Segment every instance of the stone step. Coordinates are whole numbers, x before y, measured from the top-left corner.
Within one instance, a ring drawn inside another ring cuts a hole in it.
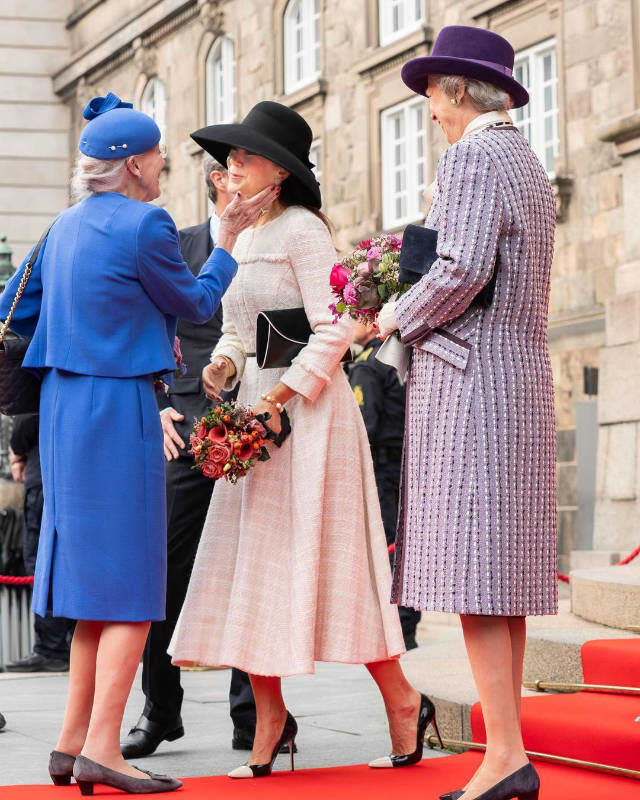
[[[618,551],[584,550],[571,551],[569,562],[571,571],[582,569],[586,569],[612,566],[618,564],[623,557],[622,553]]]
[[[633,564],[623,566],[615,566],[571,571],[571,600],[573,613],[587,620],[622,630],[640,627],[640,567]]]
[[[414,686],[429,695],[436,705],[438,724],[442,737],[471,741],[470,711],[478,698],[466,653],[458,615],[428,612],[423,614],[417,637],[420,647],[406,654],[402,660],[405,673]],[[634,638],[634,634],[584,620],[571,613],[569,596],[560,600],[558,616],[528,617],[528,634],[524,668],[524,681],[531,682],[540,679],[560,682],[581,683],[583,678],[580,657],[581,645],[590,639],[613,638]],[[540,696],[539,693],[523,689],[522,696]],[[568,591],[563,587],[563,595]]]

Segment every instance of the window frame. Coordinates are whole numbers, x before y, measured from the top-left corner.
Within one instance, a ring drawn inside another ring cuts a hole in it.
[[[379,122],[381,158],[382,162],[381,181],[382,207],[382,230],[392,230],[411,223],[419,222],[425,218],[424,202],[422,200],[422,194],[428,185],[427,172],[429,163],[426,118],[426,105],[422,97],[413,96],[381,110]],[[409,150],[411,143],[411,131],[406,127],[404,138],[407,147],[405,155],[405,171],[406,185],[405,192],[408,200],[406,212],[403,217],[396,217],[393,207],[397,194],[391,191],[394,181],[394,165],[390,148],[395,145],[395,140],[389,140],[389,125],[388,120],[400,111],[405,109],[405,126],[410,119],[410,109],[420,108],[422,112],[422,123],[419,131],[414,132],[415,141],[422,137],[423,149],[421,159],[417,156],[417,149],[411,154]],[[420,159],[423,163],[423,182],[421,186],[417,180],[417,169]],[[412,195],[417,206],[411,207],[409,203]]]
[[[140,97],[140,109],[154,120],[158,126],[161,132],[161,143],[166,145],[167,141],[167,100],[166,87],[160,76],[154,75],[149,78],[146,83]],[[153,98],[150,97],[152,87],[153,89]],[[158,89],[160,89],[160,93],[158,95]],[[157,102],[160,97],[160,103]]]
[[[215,39],[207,52],[205,60],[205,125],[226,124],[235,121],[237,108],[236,73],[236,57],[234,40],[226,34],[222,34]],[[218,92],[216,69],[217,64],[230,65],[231,76],[228,80],[224,80],[224,72],[222,72],[224,83],[221,101]],[[217,110],[222,106],[223,112],[218,117]]]
[[[532,148],[538,157],[551,180],[555,177],[555,167],[547,168],[546,159],[546,149],[551,143],[554,151],[554,163],[560,153],[560,115],[557,37],[552,36],[535,45],[516,52],[514,64],[514,77],[520,62],[527,62],[528,68],[528,85],[523,82],[530,95],[530,103],[522,109],[517,109],[512,112],[515,125],[530,143]],[[553,54],[553,75],[549,81],[544,81],[543,58],[549,51]],[[544,95],[546,86],[551,86],[552,96],[554,104],[549,112],[544,109]],[[545,122],[550,115],[552,119],[553,139],[550,141],[546,139]],[[518,112],[523,113],[526,108],[529,115],[521,120],[515,119]],[[528,122],[532,138],[527,137],[523,130]]]
[[[385,46],[401,39],[420,28],[425,22],[426,18],[424,4],[423,0],[378,0],[378,40],[380,46]],[[414,10],[419,7],[419,18],[415,20],[415,14],[410,22],[405,22],[404,26],[394,32],[391,30],[392,26],[392,17],[394,8],[399,7],[403,8],[404,13],[411,12],[411,6],[414,6]]]
[[[289,0],[285,8],[283,16],[283,85],[285,94],[290,94],[317,81],[321,75],[321,47],[322,31],[321,27],[322,17],[321,0]],[[291,38],[296,36],[298,32],[299,27],[302,50],[294,50]],[[301,22],[297,26],[293,18],[296,7],[301,8]],[[297,62],[302,60],[302,75],[298,78],[296,72]]]

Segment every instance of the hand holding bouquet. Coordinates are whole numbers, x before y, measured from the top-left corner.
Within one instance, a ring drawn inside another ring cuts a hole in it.
[[[356,250],[333,267],[330,277],[330,282],[336,301],[329,306],[335,322],[346,313],[352,318],[363,323],[374,323],[383,305],[394,295],[400,295],[410,288],[409,284],[401,283],[398,279],[399,264],[402,241],[398,236],[387,234],[360,241]]]
[[[215,480],[222,477],[234,484],[259,462],[268,460],[270,456],[265,444],[267,439],[267,430],[260,420],[248,409],[232,401],[219,403],[208,411],[200,420],[196,420],[194,431],[190,437],[190,452],[195,458],[195,464],[193,468],[201,470],[204,475]]]

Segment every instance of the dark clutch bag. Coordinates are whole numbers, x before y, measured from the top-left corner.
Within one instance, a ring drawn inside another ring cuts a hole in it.
[[[41,383],[34,373],[22,367],[24,357],[31,342],[31,338],[13,337],[7,338],[10,323],[17,305],[24,291],[42,246],[49,232],[49,227],[40,239],[27,263],[10,311],[0,330],[0,413],[7,416],[37,412],[39,408]]]
[[[408,225],[403,234],[399,265],[399,280],[404,283],[415,284],[427,274],[438,257],[437,250],[437,242],[438,232],[429,228],[415,225]],[[491,279],[475,297],[472,304],[487,308],[491,305],[494,296],[499,260],[498,254]]]
[[[290,366],[293,360],[308,343],[312,331],[304,308],[292,308],[263,311],[259,312],[257,320],[256,345],[256,359],[259,369],[282,368]],[[342,362],[350,361],[352,357],[350,348],[343,357]]]

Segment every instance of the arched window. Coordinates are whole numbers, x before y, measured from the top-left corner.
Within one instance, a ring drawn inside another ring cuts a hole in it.
[[[157,77],[153,77],[147,83],[144,89],[141,100],[141,110],[152,118],[161,130],[161,141],[166,144],[166,95],[164,83]]]
[[[206,125],[221,124],[233,122],[235,118],[235,49],[233,41],[228,36],[222,36],[215,41],[209,51],[206,59],[205,82],[206,106]]]
[[[286,8],[284,16],[284,63],[285,73],[284,77],[285,93],[290,93],[316,80],[320,73],[320,0],[290,0]]]
[[[379,0],[379,41],[382,46],[400,38],[417,29],[424,19],[423,0]]]

